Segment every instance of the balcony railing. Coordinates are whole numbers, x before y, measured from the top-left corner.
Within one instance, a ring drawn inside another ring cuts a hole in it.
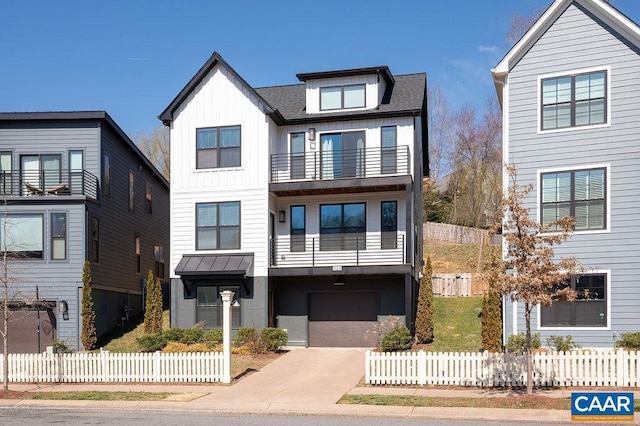
[[[59,196],[82,195],[94,199],[98,198],[98,178],[85,170],[72,171],[58,170],[35,170],[33,171],[12,172],[0,171],[0,196]]]
[[[270,267],[320,267],[325,266],[400,265],[406,263],[405,254],[405,235],[393,232],[378,234],[366,235],[360,234],[332,234],[310,237],[293,235],[279,237],[270,241]]]
[[[352,150],[348,150],[277,154],[271,156],[271,183],[295,181],[305,181],[326,180],[346,178],[358,178],[400,175],[406,175],[410,173],[410,156],[408,146],[399,146],[393,149],[369,148],[363,148]]]

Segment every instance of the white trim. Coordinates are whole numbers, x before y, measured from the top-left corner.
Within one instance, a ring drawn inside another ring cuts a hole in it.
[[[561,8],[567,8],[574,0],[555,0],[542,15],[496,66],[493,70],[494,74],[504,74],[510,72],[510,63],[537,38],[550,19],[556,15]],[[599,12],[605,16],[597,16],[601,18],[609,18],[614,24],[618,24],[623,30],[627,30],[629,35],[640,39],[640,27],[635,23],[619,12],[607,2],[603,0],[579,0],[580,3],[591,9],[594,8],[598,9],[595,14]]]
[[[513,317],[512,326],[512,334],[517,335],[518,333],[518,308],[517,306],[518,302],[516,301],[512,301],[512,319]]]
[[[583,327],[579,326],[559,327],[548,326],[546,327],[541,326],[541,322],[540,305],[537,305],[537,330],[542,331],[550,330],[567,331],[580,331],[584,330],[589,331],[604,331],[611,330],[611,269],[594,269],[592,270],[588,270],[583,273],[577,273],[573,275],[583,275],[606,274],[606,300],[605,300],[607,312],[606,313],[606,327]]]
[[[586,129],[591,130],[595,128],[607,127],[611,126],[611,65],[600,67],[593,67],[560,72],[556,72],[537,76],[536,96],[537,98],[537,126],[536,130],[538,135],[550,134],[562,132],[584,130]],[[542,127],[542,109],[541,88],[542,80],[551,78],[593,73],[599,71],[606,71],[606,112],[605,123],[599,123],[591,125],[573,126],[543,130]]]
[[[537,170],[535,187],[536,188],[536,218],[538,223],[542,223],[541,210],[541,195],[542,190],[540,182],[541,182],[541,174],[548,173],[583,170],[587,170],[601,168],[605,168],[606,178],[606,228],[601,230],[572,231],[572,235],[601,234],[611,232],[611,216],[610,195],[611,191],[610,187],[611,183],[610,175],[611,165],[610,163],[598,163],[596,164],[592,164],[568,166],[555,168],[539,169]]]

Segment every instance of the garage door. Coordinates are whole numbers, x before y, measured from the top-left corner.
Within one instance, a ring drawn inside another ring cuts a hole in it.
[[[47,346],[52,345],[56,332],[56,320],[54,310],[50,309],[41,311],[38,319],[38,310],[10,310],[8,347],[9,353],[38,353],[38,340],[40,340],[40,351],[44,352]],[[3,339],[0,337],[0,351],[3,351]]]
[[[378,305],[378,294],[374,292],[328,292],[324,293],[309,293],[309,346],[338,347],[370,347],[375,345],[370,340],[366,339],[367,331],[372,330],[377,321]]]

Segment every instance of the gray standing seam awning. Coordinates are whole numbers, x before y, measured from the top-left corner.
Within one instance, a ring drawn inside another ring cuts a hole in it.
[[[253,254],[208,254],[206,255],[184,255],[175,269],[175,274],[188,276],[201,275],[223,275],[227,276],[232,275],[253,276]]]

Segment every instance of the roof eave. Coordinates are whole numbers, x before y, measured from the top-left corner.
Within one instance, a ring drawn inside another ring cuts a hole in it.
[[[215,66],[220,63],[226,68],[244,85],[252,92],[265,107],[266,111],[263,111],[267,114],[275,113],[275,109],[249,84],[226,62],[218,52],[214,52],[211,56],[192,78],[189,81],[173,100],[163,111],[158,117],[166,127],[174,120],[174,113],[184,101],[191,93],[202,81]]]

